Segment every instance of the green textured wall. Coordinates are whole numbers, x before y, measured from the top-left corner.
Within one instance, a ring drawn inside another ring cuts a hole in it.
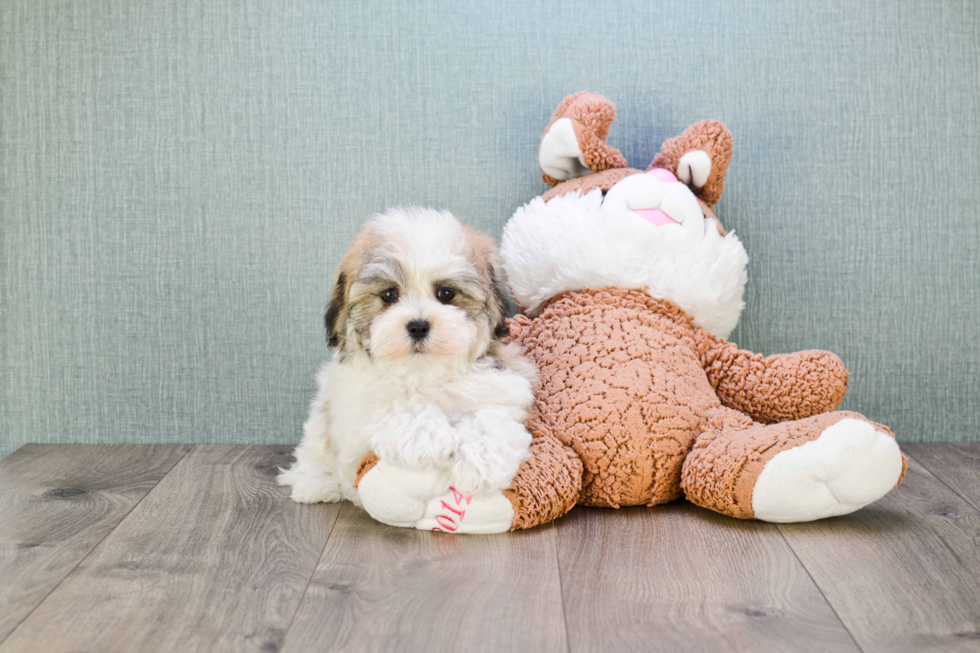
[[[540,133],[560,98],[581,88],[603,93],[618,103],[620,116],[609,139],[637,166],[646,166],[663,140],[699,118],[719,118],[735,132],[736,149],[719,215],[741,235],[751,255],[748,307],[734,339],[745,347],[768,353],[818,347],[838,351],[853,373],[846,406],[890,424],[904,441],[980,439],[980,7],[975,1],[663,2],[463,3],[297,2],[6,0],[0,4],[0,144],[2,327],[0,456],[28,441],[211,442],[290,442],[297,439],[316,369],[326,352],[320,325],[330,274],[359,222],[392,204],[429,204],[452,209],[498,235],[510,212],[543,189],[534,161]]]

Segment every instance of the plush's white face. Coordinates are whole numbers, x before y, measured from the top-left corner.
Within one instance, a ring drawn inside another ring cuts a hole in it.
[[[496,275],[496,261],[492,241],[463,225],[449,213],[426,209],[397,209],[376,217],[366,224],[345,257],[326,319],[331,344],[340,348],[342,354],[361,353],[376,361],[403,362],[416,366],[449,359],[472,360],[486,353],[492,341],[506,333],[502,297]]]
[[[724,338],[734,329],[744,304],[742,299],[746,276],[747,254],[734,232],[722,237],[716,220],[705,217],[693,192],[665,169],[625,177],[604,195],[597,189],[583,196],[576,193],[553,198],[547,204],[539,197],[517,211],[505,227],[501,255],[514,300],[533,316],[545,301],[565,291],[614,286],[642,290],[654,297],[667,299],[686,311],[699,325]]]
[[[671,172],[661,169],[654,169],[646,173],[627,176],[611,188],[603,199],[601,213],[612,220],[639,220],[654,227],[666,227],[658,234],[665,239],[678,240],[678,230],[689,241],[696,241],[705,237],[705,228],[713,228],[717,232],[717,223],[713,220],[707,224],[697,199],[686,185],[678,181]]]

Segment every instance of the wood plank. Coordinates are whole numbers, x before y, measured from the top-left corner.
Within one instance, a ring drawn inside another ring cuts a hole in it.
[[[528,531],[488,536],[459,536],[387,527],[370,519],[363,511],[347,503],[342,512],[284,645],[283,652],[350,650],[363,651],[566,651],[554,529],[549,525]]]
[[[321,553],[340,507],[336,505],[303,506],[290,501],[286,489],[275,486],[276,469],[290,460],[289,446],[197,446],[163,479],[155,489],[0,646],[2,652],[99,650],[104,651],[277,651]]]
[[[780,530],[860,646],[867,652],[980,650],[980,514],[913,459],[904,483],[877,503],[847,516],[807,524],[781,525]]]
[[[61,582],[171,469],[189,449],[190,445],[26,445],[0,462],[0,643]]]
[[[557,523],[560,564],[571,651],[613,650],[756,651],[853,651],[859,650],[773,524],[734,520],[680,501],[660,507],[612,510],[577,508]]]
[[[956,443],[902,444],[903,451],[925,467],[954,492],[971,504],[975,509],[980,510],[980,442]]]

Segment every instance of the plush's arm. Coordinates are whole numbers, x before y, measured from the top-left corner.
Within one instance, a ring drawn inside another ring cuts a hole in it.
[[[814,350],[766,357],[739,349],[737,346],[698,328],[695,335],[702,365],[722,404],[746,414],[756,421],[767,424],[800,419],[835,410],[843,399],[847,389],[848,373],[839,357],[829,352]]]

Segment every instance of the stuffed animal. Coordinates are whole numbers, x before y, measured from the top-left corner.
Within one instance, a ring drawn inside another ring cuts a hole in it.
[[[647,171],[629,168],[619,151],[605,143],[616,107],[602,96],[580,92],[561,101],[542,137],[538,160],[550,190],[516,211],[504,229],[501,256],[511,294],[522,312],[510,322],[511,336],[538,367],[540,379],[528,428],[533,436],[531,450],[508,489],[486,496],[468,496],[445,488],[417,470],[388,470],[372,479],[372,491],[361,495],[370,514],[381,513],[396,500],[416,517],[400,523],[456,532],[486,532],[528,528],[556,519],[578,504],[604,507],[653,506],[681,498],[731,517],[779,522],[801,522],[850,513],[881,498],[903,479],[907,463],[889,429],[853,412],[836,411],[846,392],[849,375],[838,356],[818,350],[762,357],[726,341],[741,314],[748,256],[735,233],[726,233],[713,210],[722,193],[732,150],[731,133],[718,121],[701,121],[665,143]],[[362,465],[363,482],[376,468],[372,458]]]

